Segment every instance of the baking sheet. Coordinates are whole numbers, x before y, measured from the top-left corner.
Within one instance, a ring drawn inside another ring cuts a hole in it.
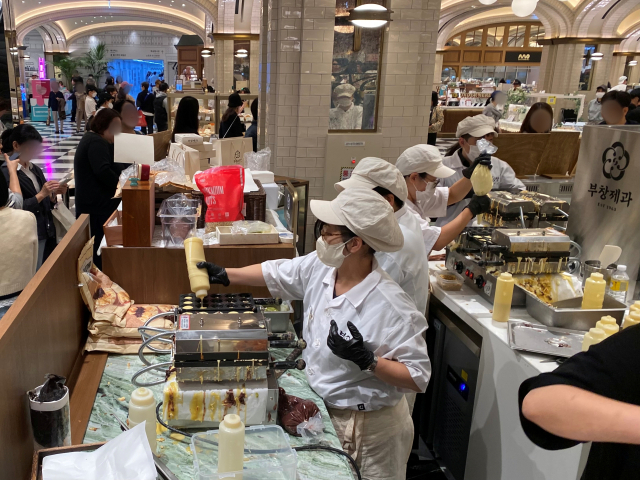
[[[521,350],[555,356],[568,358],[582,351],[582,344],[585,332],[575,330],[556,328],[519,320],[509,320],[508,325],[508,338],[510,347],[515,350]]]

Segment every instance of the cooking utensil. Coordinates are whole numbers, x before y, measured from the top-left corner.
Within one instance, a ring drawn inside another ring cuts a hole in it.
[[[621,256],[622,250],[620,247],[612,245],[605,245],[599,257],[600,265],[604,267],[608,267],[608,266],[616,263]]]
[[[153,457],[157,472],[162,480],[178,480],[178,479],[162,460],[161,460],[153,453]],[[129,430],[128,425],[124,422],[116,415],[112,413],[111,415],[116,419],[120,426],[122,431],[126,431]]]

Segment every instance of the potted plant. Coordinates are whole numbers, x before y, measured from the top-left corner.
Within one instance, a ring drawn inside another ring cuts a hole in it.
[[[64,77],[67,88],[71,91],[71,80],[74,73],[81,64],[81,60],[77,58],[67,56],[53,60],[53,65],[59,69],[61,73]]]
[[[97,46],[91,48],[84,56],[81,61],[83,66],[88,69],[93,76],[97,85],[99,84],[100,78],[102,76],[110,73],[111,68],[108,64],[108,60],[106,58],[106,47],[105,43],[101,42],[96,45]]]

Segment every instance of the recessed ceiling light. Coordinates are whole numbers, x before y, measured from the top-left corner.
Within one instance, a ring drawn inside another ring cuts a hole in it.
[[[185,7],[185,4],[182,4],[182,7]]]

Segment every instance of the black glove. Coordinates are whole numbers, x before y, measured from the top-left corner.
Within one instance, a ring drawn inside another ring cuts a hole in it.
[[[199,262],[196,266],[198,268],[202,268],[206,269],[209,276],[209,282],[212,284],[220,284],[226,287],[229,286],[230,282],[225,268],[209,262]]]
[[[327,345],[335,355],[345,360],[353,361],[362,370],[366,369],[374,362],[374,354],[364,346],[363,338],[356,326],[348,320],[347,325],[352,337],[352,340],[345,340],[340,334],[336,322],[331,320],[330,331],[327,340]]]
[[[491,159],[491,155],[487,154],[481,154],[476,158],[470,166],[463,169],[462,173],[465,178],[470,179],[474,170],[475,170],[476,166],[481,163],[486,166],[490,169],[492,168]]]
[[[488,212],[490,209],[490,200],[487,195],[481,196],[473,195],[469,203],[466,208],[468,208],[474,217],[479,214]]]

